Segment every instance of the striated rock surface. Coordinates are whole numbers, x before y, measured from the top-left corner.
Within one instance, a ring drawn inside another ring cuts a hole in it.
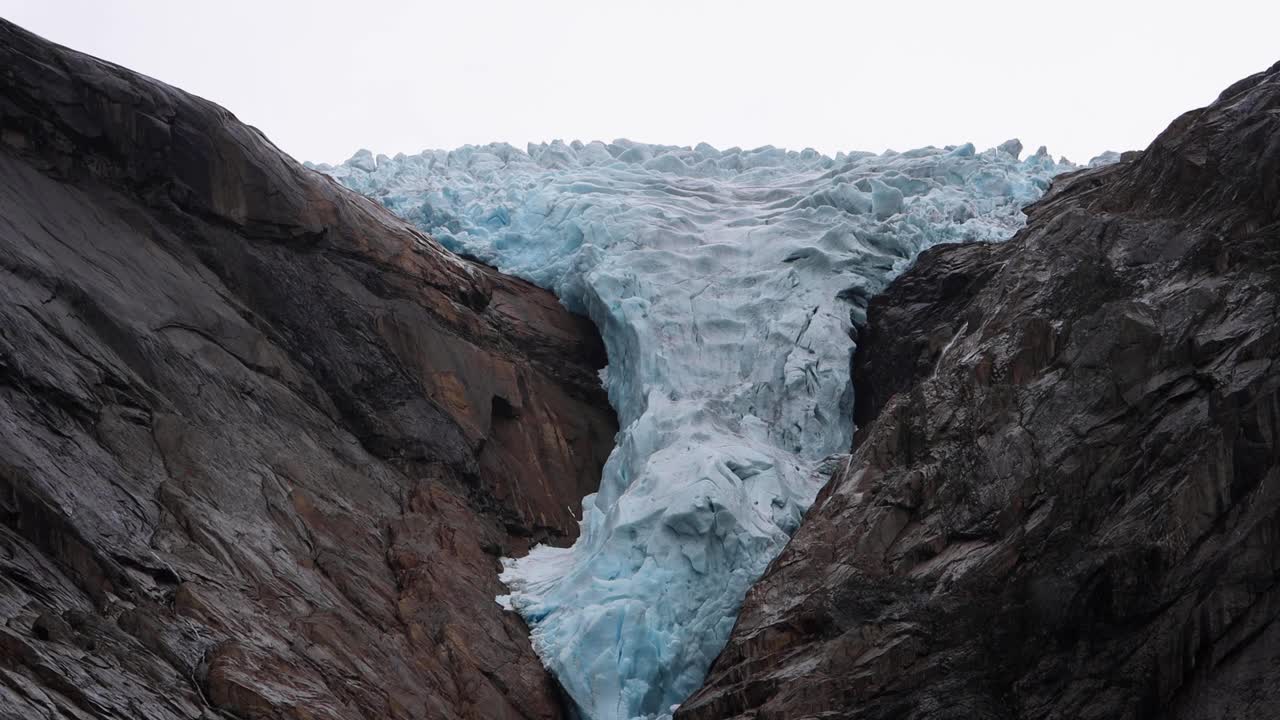
[[[588,322],[567,313],[548,292],[454,257],[379,206],[298,165],[223,109],[127,70],[57,47],[0,20],[0,718],[555,718],[564,714],[558,691],[532,652],[523,622],[496,606],[498,558],[538,541],[569,542],[578,530],[571,510],[596,486],[617,425],[595,371],[604,363],[602,344]]]
[[[1179,719],[1258,718],[1280,716],[1280,335],[1280,69],[1279,65],[1230,87],[1212,106],[1180,116],[1145,152],[1128,154],[1116,165],[1065,176],[1029,212],[1029,226],[1005,245],[944,246],[929,251],[873,303],[854,365],[860,429],[853,456],[820,497],[791,543],[749,595],[731,639],[703,687],[676,715],[687,720],[734,718]]]

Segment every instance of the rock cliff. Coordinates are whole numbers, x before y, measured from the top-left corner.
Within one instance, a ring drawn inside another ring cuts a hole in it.
[[[1008,243],[936,247],[872,303],[854,367],[859,432],[852,458],[827,487],[791,543],[749,595],[730,641],[703,687],[676,715],[686,720],[835,718],[931,719],[1076,718],[1200,720],[1275,717],[1280,709],[1280,425],[1280,69],[1279,65],[1231,86],[1213,105],[1179,117],[1149,148],[1114,165],[1063,177],[1029,212],[1029,225]]]
[[[570,315],[545,291],[460,260],[371,202],[298,165],[224,109],[137,74],[56,46],[0,20],[0,718],[554,718],[564,714],[558,691],[535,657],[520,619],[497,608],[497,555],[519,552],[533,541],[569,541],[577,531],[572,509],[594,489],[617,427],[595,371],[604,363],[602,344],[587,320]]]
[[[223,109],[137,74],[53,45],[0,20],[0,718],[547,719],[566,715],[560,692],[532,652],[524,624],[496,606],[498,556],[574,539],[580,497],[594,490],[617,428],[596,374],[606,359],[596,332],[544,291],[456,257],[373,203],[301,167]],[[836,473],[790,544],[750,594],[728,645],[678,719],[1247,719],[1280,715],[1280,276],[1280,65],[1231,86],[1212,106],[1183,115],[1147,149],[1113,165],[1061,177],[1011,242],[933,248],[872,303],[853,366],[858,432],[852,457]]]

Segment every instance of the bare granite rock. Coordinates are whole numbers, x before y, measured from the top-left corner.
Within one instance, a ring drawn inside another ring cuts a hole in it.
[[[556,718],[564,712],[558,689],[532,652],[522,620],[496,606],[498,554],[520,552],[533,541],[568,542],[578,531],[572,509],[595,488],[617,426],[595,371],[605,362],[602,344],[587,320],[568,314],[549,293],[455,257],[378,206],[297,164],[224,109],[153,80],[59,47],[0,20],[0,718],[295,718]]]
[[[1280,319],[1280,69],[1279,65],[1233,85],[1211,106],[1181,116],[1147,149],[1110,166],[1065,176],[1029,212],[1029,226],[1006,244],[936,247],[873,302],[854,365],[859,431],[852,459],[825,490],[792,542],[749,595],[730,641],[702,689],[676,713],[683,720],[843,718],[874,719],[1238,719],[1280,717]]]

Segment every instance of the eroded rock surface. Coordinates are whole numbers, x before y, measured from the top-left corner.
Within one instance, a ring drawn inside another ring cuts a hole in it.
[[[0,718],[551,718],[563,715],[559,692],[534,656],[522,621],[498,608],[497,556],[519,552],[532,541],[570,541],[577,529],[572,510],[597,483],[617,426],[595,372],[604,362],[602,345],[587,320],[569,315],[549,293],[455,258],[383,209],[293,162],[223,109],[137,74],[53,45],[0,20]]]
[[[836,475],[791,543],[749,595],[730,642],[704,686],[676,715],[687,720],[788,718],[1109,718],[1256,718],[1280,716],[1280,395],[1280,305],[1280,70],[1280,65],[1233,85],[1210,107],[1183,115],[1147,149],[1111,166],[1064,176],[1030,212],[1029,226],[1007,244],[936,247],[873,302],[854,368],[860,432],[850,464]]]

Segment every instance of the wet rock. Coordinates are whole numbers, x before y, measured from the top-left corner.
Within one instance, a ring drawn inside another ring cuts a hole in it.
[[[602,344],[587,320],[570,315],[546,292],[457,258],[377,206],[292,161],[226,110],[140,75],[57,46],[0,22],[0,718],[555,718],[564,713],[558,690],[533,653],[522,621],[498,607],[497,554],[521,553],[532,541],[568,543],[578,531],[572,509],[595,487],[617,426],[596,374],[604,362]]]
[[[788,547],[749,595],[730,641],[703,687],[676,714],[686,720],[732,718],[1165,718],[1190,719],[1271,717],[1280,709],[1280,371],[1280,287],[1280,65],[1231,86],[1213,105],[1181,116],[1143,153],[1125,154],[1117,164],[1066,175],[1029,212],[1029,226],[1007,244],[935,247],[871,304],[854,367],[860,429],[848,468],[838,471]]]

